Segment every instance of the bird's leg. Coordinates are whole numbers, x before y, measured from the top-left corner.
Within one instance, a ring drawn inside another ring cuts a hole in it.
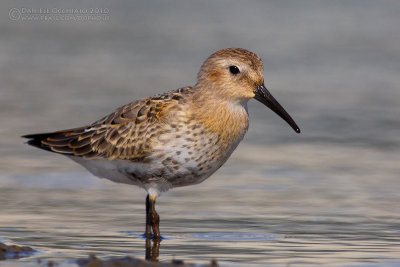
[[[146,200],[146,222],[145,235],[146,239],[150,239],[151,237],[151,219],[149,212],[150,214],[150,206],[149,195],[147,195]]]
[[[153,233],[153,240],[158,241],[162,240],[161,239],[161,237],[159,227],[160,218],[155,209],[156,196],[149,195],[149,218],[151,226]]]
[[[161,238],[159,227],[160,218],[155,209],[156,197],[148,194],[146,198],[146,227],[145,231],[146,243],[146,260],[154,261],[158,261],[159,251],[160,244]],[[151,235],[153,231],[153,246],[151,246]]]

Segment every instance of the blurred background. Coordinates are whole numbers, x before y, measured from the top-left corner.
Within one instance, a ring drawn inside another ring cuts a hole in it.
[[[18,264],[28,264],[38,259],[71,260],[93,252],[102,257],[134,255],[144,256],[144,240],[139,236],[144,228],[144,191],[135,187],[117,184],[94,177],[67,158],[27,146],[20,135],[77,127],[95,121],[118,107],[136,99],[194,84],[201,64],[212,53],[225,47],[242,47],[257,53],[263,60],[266,86],[297,122],[303,132],[299,136],[282,120],[259,102],[249,102],[250,126],[248,133],[229,161],[216,174],[200,185],[168,191],[158,201],[162,232],[166,237],[160,247],[160,261],[169,261],[174,257],[195,262],[205,262],[214,257],[227,266],[306,264],[356,265],[375,264],[392,267],[400,263],[400,149],[400,1],[347,1],[233,1],[103,1],[5,1],[0,4],[0,241],[28,245],[41,251],[33,256],[19,260]]]

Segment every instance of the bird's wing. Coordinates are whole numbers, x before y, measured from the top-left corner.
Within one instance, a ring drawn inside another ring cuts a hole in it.
[[[171,107],[178,104],[183,101],[183,94],[189,93],[191,87],[186,87],[164,94],[136,101],[121,107],[109,115],[99,120],[88,126],[49,133],[26,135],[22,137],[29,138],[28,144],[50,151],[71,156],[76,156],[88,158],[101,157],[112,159],[126,159],[140,161],[152,152],[153,148],[152,146],[153,140],[166,131],[165,123],[171,111]]]

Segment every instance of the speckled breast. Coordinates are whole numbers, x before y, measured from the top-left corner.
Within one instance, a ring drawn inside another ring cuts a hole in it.
[[[213,173],[224,163],[229,155],[224,156],[219,145],[219,137],[211,132],[204,129],[201,125],[194,123],[187,123],[189,124],[180,125],[163,135],[159,137],[153,154],[151,158],[154,164],[161,168],[161,177],[169,182],[172,187],[183,186],[198,183],[209,177]]]

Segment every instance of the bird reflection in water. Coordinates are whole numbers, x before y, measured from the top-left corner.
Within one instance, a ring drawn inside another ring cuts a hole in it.
[[[158,262],[159,253],[160,245],[161,240],[153,240],[149,238],[146,238],[145,245],[145,259],[150,261],[157,262]]]

